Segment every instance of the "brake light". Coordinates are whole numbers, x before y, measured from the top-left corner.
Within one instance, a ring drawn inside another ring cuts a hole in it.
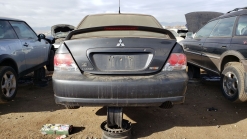
[[[112,31],[116,30],[120,30],[118,31],[125,30],[138,30],[138,27],[124,27],[118,26],[120,27],[106,27],[103,29],[107,31],[108,30],[114,30]]]
[[[54,70],[61,71],[74,71],[78,70],[78,68],[73,59],[71,55],[69,54],[56,54],[54,57]]]
[[[168,71],[181,70],[185,70],[186,68],[186,66],[187,60],[185,55],[181,53],[172,53],[169,58],[167,62],[162,70],[163,71]]]

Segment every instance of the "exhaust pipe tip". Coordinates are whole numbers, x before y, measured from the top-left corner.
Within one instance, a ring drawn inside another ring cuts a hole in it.
[[[159,106],[159,107],[163,109],[169,109],[173,107],[173,105],[171,101],[167,101],[163,103]]]

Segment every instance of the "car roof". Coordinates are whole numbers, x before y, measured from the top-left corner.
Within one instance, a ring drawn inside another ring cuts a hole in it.
[[[18,21],[22,21],[24,20],[17,19],[6,17],[0,17],[0,20],[11,20]]]
[[[105,15],[138,15],[147,16],[151,16],[153,15],[144,14],[130,13],[119,13],[121,14],[117,13],[103,13],[99,14],[92,14],[87,16],[92,16]]]
[[[237,11],[229,13],[224,14],[218,17],[211,20],[210,19],[210,23],[211,21],[224,18],[237,16],[247,14],[247,9],[244,9],[240,11]]]

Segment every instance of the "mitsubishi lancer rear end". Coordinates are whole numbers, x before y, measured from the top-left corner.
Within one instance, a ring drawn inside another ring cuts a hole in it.
[[[75,30],[70,33],[56,52],[54,59],[54,63],[53,86],[55,99],[56,103],[64,105],[68,108],[73,108],[83,106],[96,106],[119,107],[142,106],[151,106],[170,107],[174,104],[184,103],[188,79],[186,72],[186,57],[181,46],[176,41],[176,39],[170,31],[163,29],[159,22],[154,17],[149,15],[133,14],[97,14],[87,16],[82,20]]]

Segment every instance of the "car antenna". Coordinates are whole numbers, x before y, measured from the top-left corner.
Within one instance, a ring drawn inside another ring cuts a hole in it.
[[[120,9],[120,0],[119,1],[119,14],[121,14]]]

